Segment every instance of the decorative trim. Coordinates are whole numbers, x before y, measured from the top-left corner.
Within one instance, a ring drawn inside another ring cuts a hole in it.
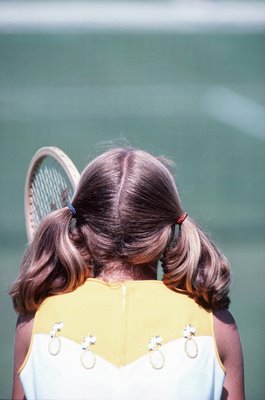
[[[183,331],[183,335],[186,339],[184,347],[186,355],[190,358],[196,358],[198,355],[198,346],[194,338],[194,337],[196,333],[196,328],[190,324],[186,325]]]
[[[63,327],[64,324],[61,322],[56,322],[53,326],[51,331],[50,332],[50,339],[48,347],[48,350],[51,355],[54,356],[58,355],[61,349],[61,341],[59,336],[58,335],[61,331]]]
[[[96,363],[96,357],[94,352],[91,348],[92,345],[93,347],[96,343],[96,337],[91,335],[89,335],[85,337],[81,345],[81,347],[83,351],[81,354],[80,359],[82,366],[86,369],[93,369]]]
[[[164,367],[165,361],[165,357],[160,348],[162,345],[162,338],[160,335],[156,335],[151,338],[150,339],[148,344],[149,356],[149,361],[153,368],[157,370],[161,369]]]

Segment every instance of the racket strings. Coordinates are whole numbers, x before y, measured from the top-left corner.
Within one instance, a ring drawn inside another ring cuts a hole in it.
[[[31,184],[32,206],[32,221],[34,229],[38,226],[42,219],[51,212],[55,210],[66,206],[73,196],[74,190],[69,178],[60,164],[51,157],[46,157],[39,165],[34,174]]]

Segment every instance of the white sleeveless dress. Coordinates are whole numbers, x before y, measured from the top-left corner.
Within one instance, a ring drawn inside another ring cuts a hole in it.
[[[36,314],[34,322],[31,344],[28,354],[19,372],[27,400],[141,400],[215,400],[220,399],[225,375],[225,371],[218,354],[215,340],[212,313],[202,308],[186,295],[169,289],[160,281],[151,280],[135,281],[127,281],[116,284],[109,284],[97,279],[88,279],[86,283],[71,293],[51,297],[45,300]]]

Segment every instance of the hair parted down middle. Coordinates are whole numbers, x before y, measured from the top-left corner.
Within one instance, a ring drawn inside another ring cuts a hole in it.
[[[42,221],[31,244],[27,248],[22,262],[20,274],[11,291],[15,309],[22,314],[34,312],[46,297],[56,294],[69,292],[83,284],[88,277],[97,276],[106,269],[117,268],[136,270],[156,265],[161,259],[164,272],[163,281],[169,288],[184,290],[200,304],[209,308],[228,308],[229,302],[230,268],[225,258],[197,224],[188,216],[181,225],[179,232],[175,236],[176,220],[184,213],[176,185],[166,160],[143,151],[129,148],[117,148],[105,152],[90,163],[83,171],[72,204],[76,211],[76,223],[72,224],[72,215],[67,207],[53,212]]]

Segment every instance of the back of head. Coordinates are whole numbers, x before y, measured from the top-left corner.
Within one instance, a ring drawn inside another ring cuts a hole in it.
[[[172,176],[165,164],[159,159],[141,150],[118,148],[104,153],[89,164],[82,174],[78,188],[72,203],[77,213],[76,227],[73,233],[73,237],[79,244],[83,243],[89,252],[94,263],[100,268],[106,268],[109,263],[123,266],[148,264],[158,260],[163,253],[172,235],[172,231],[178,215],[182,213],[177,189]]]
[[[44,299],[51,295],[71,291],[83,284],[88,277],[106,276],[110,277],[116,274],[122,279],[122,273],[135,279],[147,268],[156,268],[160,258],[164,272],[163,282],[170,288],[184,290],[203,306],[213,308],[228,308],[229,302],[230,269],[226,259],[191,217],[187,217],[179,226],[179,235],[175,236],[176,223],[183,214],[178,191],[166,160],[143,151],[130,148],[117,148],[108,151],[96,158],[84,169],[72,202],[75,212],[75,224],[72,224],[72,212],[66,207],[49,214],[41,223],[24,257],[20,274],[11,291],[15,308],[20,313],[35,311]]]

